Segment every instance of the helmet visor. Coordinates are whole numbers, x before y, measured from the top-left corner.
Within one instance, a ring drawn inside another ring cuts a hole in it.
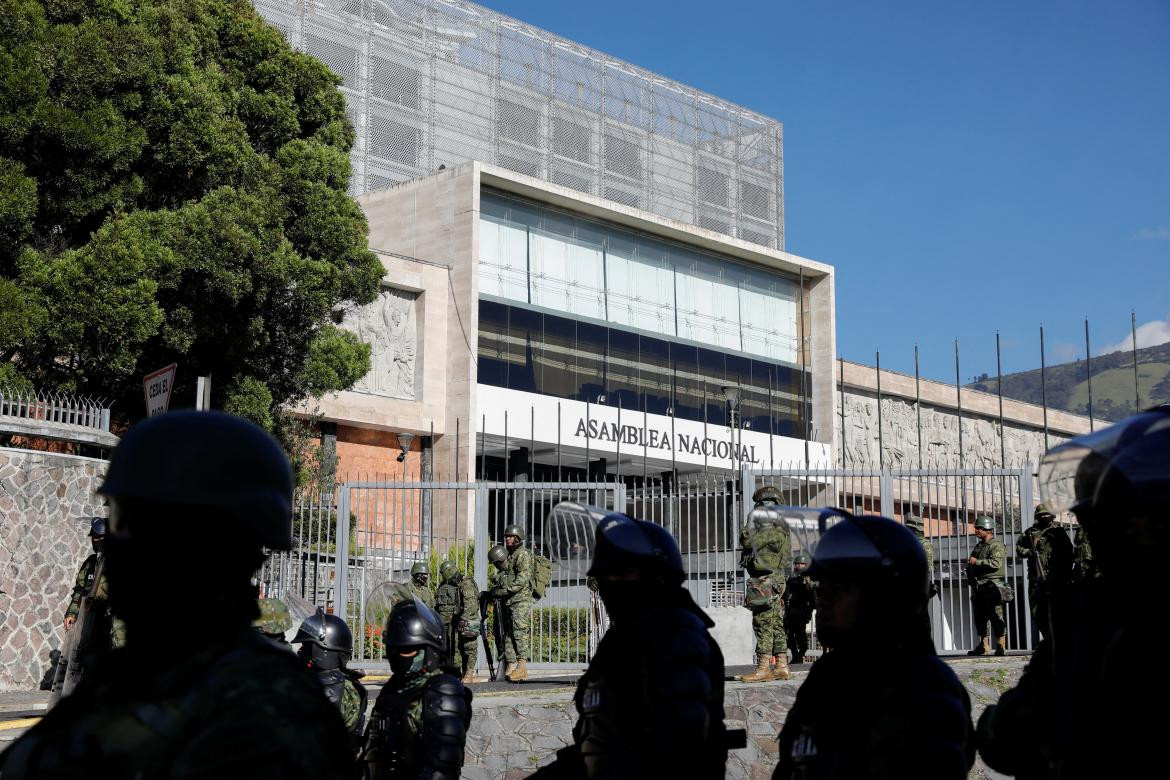
[[[749,527],[755,529],[769,525],[787,530],[793,556],[803,552],[815,560],[817,554],[816,549],[821,538],[828,529],[851,516],[836,508],[812,508],[788,506],[761,506],[751,510],[746,521]]]

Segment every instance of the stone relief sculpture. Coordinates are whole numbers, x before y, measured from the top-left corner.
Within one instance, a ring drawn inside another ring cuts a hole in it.
[[[371,347],[371,371],[354,385],[353,390],[386,397],[413,400],[417,397],[415,371],[418,348],[417,309],[417,294],[386,287],[372,303],[349,311],[344,318],[343,327],[355,333]]]

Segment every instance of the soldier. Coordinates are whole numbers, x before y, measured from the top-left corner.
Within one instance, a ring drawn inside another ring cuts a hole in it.
[[[612,512],[600,519],[589,576],[594,577],[611,622],[578,686],[573,700],[579,716],[573,730],[574,744],[558,752],[556,762],[536,772],[535,778],[620,778],[653,777],[724,778],[728,744],[724,721],[723,656],[708,630],[714,625],[682,586],[685,576],[678,545],[668,531],[655,524]]]
[[[969,697],[953,671],[936,656],[927,621],[927,572],[922,547],[907,529],[892,520],[874,516],[847,517],[828,527],[815,549],[808,573],[818,582],[816,619],[819,639],[834,650],[812,665],[779,734],[779,761],[773,780],[813,780],[817,778],[965,778],[976,757]]]
[[[441,564],[439,571],[442,582],[437,589],[435,598],[436,610],[444,622],[445,649],[452,664],[459,662],[463,684],[474,683],[480,622],[479,607],[479,588],[473,579],[462,572],[454,561],[447,560]]]
[[[509,682],[520,682],[528,677],[526,662],[528,653],[530,633],[529,626],[532,598],[531,582],[535,562],[532,553],[523,546],[523,530],[516,524],[507,527],[504,532],[507,558],[501,563],[491,595],[506,614],[496,616],[503,619],[507,632],[502,653],[507,663],[505,677]]]
[[[767,506],[762,506],[749,513],[749,522],[755,529],[750,540],[752,556],[747,562],[748,579],[745,595],[745,604],[753,613],[752,623],[756,641],[757,667],[753,672],[740,677],[741,681],[751,682],[789,679],[783,597],[791,547],[786,527]]]
[[[79,666],[79,675],[100,656],[109,650],[123,645],[125,641],[125,627],[123,622],[111,613],[108,603],[108,581],[102,569],[104,544],[107,527],[107,519],[95,516],[91,521],[89,534],[93,551],[84,561],[77,574],[71,599],[63,621],[66,632],[72,631],[82,610],[86,611],[86,619],[93,622],[85,628],[85,637],[74,637],[75,644],[70,655]],[[63,673],[70,659],[62,658],[60,668]]]
[[[974,532],[979,541],[972,551],[967,563],[967,579],[972,589],[971,597],[974,620],[981,642],[966,654],[973,656],[986,655],[989,651],[988,624],[996,642],[995,656],[1004,656],[1006,648],[1006,625],[1000,589],[1004,582],[1005,566],[1007,554],[1006,545],[994,536],[994,521],[988,516],[978,516],[974,522]]]
[[[929,599],[939,592],[933,577],[934,552],[932,542],[925,537],[923,517],[913,514],[908,514],[905,518],[905,524],[912,532],[923,547],[927,562],[928,577],[930,581]]]
[[[1078,523],[1074,537],[1073,544],[1074,550],[1071,583],[1083,583],[1101,576],[1100,569],[1095,562],[1088,534],[1082,525]]]
[[[1076,437],[1049,451],[1039,465],[1040,496],[1052,512],[1071,511],[1089,538],[1101,574],[1069,588],[1054,603],[1054,636],[1041,640],[1017,685],[986,710],[979,722],[979,750],[990,768],[1022,778],[1152,777],[1164,760],[1165,720],[1155,708],[1170,697],[1168,677],[1158,671],[1165,661],[1165,626],[1155,599],[1165,590],[1165,558],[1170,529],[1170,405],[1162,405],[1086,435]]]
[[[260,636],[250,625],[258,612],[251,578],[265,559],[264,549],[290,550],[293,477],[287,457],[272,437],[250,422],[217,411],[167,413],[142,421],[128,431],[114,453],[101,489],[111,506],[104,558],[111,610],[126,622],[127,646],[113,651],[37,724],[0,756],[0,772],[6,780],[29,777],[176,778],[180,777],[347,778],[353,761],[341,719],[297,659]],[[199,630],[193,641],[175,642],[175,615],[197,615]],[[191,545],[192,529],[211,529],[217,539],[212,560],[206,545]]]
[[[368,780],[412,779],[445,780],[459,778],[463,763],[466,735],[471,719],[472,693],[454,676],[443,669],[443,624],[439,615],[419,600],[415,599],[396,605],[391,611],[384,634],[392,675],[375,700],[360,760],[365,766],[364,777]]]
[[[411,583],[410,588],[414,596],[418,598],[429,607],[434,608],[434,595],[428,585],[429,577],[429,568],[426,563],[418,562],[413,565],[411,569]]]
[[[778,488],[772,485],[765,485],[755,490],[752,497],[755,509],[764,506],[780,506],[783,502],[783,495]],[[740,532],[740,542],[741,552],[740,567],[745,569],[749,567],[752,556],[751,535],[754,530],[750,522],[745,522]]]
[[[272,598],[259,598],[257,604],[260,614],[258,618],[252,622],[253,628],[270,640],[286,648],[292,649],[284,635],[293,624],[293,619],[287,606],[280,599]]]
[[[1028,561],[1029,585],[1029,601],[1033,623],[1039,630],[1042,637],[1050,634],[1051,618],[1049,604],[1067,586],[1071,573],[1073,558],[1073,547],[1065,530],[1053,522],[1055,518],[1044,503],[1036,505],[1034,512],[1034,523],[1017,539],[1016,550],[1017,556]]]
[[[346,663],[351,658],[353,643],[352,633],[344,620],[335,615],[326,613],[318,607],[317,612],[301,622],[292,644],[300,644],[297,655],[317,677],[325,691],[326,698],[338,708],[347,729],[356,745],[362,734],[367,700],[366,688],[360,683],[361,674],[347,668]]]
[[[784,611],[784,623],[788,644],[793,654],[791,664],[802,664],[808,647],[807,624],[812,617],[815,609],[816,583],[806,574],[811,558],[803,551],[796,554],[794,558],[794,575],[787,580],[783,596]]]

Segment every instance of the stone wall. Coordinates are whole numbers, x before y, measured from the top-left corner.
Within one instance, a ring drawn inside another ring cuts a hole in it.
[[[846,389],[844,396],[844,455],[846,467],[875,467],[879,464],[878,403],[876,393]],[[881,425],[884,465],[888,468],[916,468],[918,464],[918,417],[913,399],[882,395],[881,404]],[[960,418],[956,410],[923,403],[921,413],[922,461],[923,467],[958,466]],[[968,468],[999,468],[1001,455],[998,419],[965,412],[961,419],[964,466]],[[1044,429],[1023,425],[1005,418],[1004,433],[1005,464],[1010,468],[1038,462],[1045,449]],[[1049,430],[1049,448],[1065,441],[1068,437]]]
[[[94,491],[106,471],[106,461],[52,453],[0,448],[0,690],[35,689],[41,684],[64,638],[62,622],[79,565],[91,551],[88,535],[91,517],[106,514]]]
[[[510,780],[526,777],[537,768],[552,761],[557,750],[571,742],[571,729],[576,717],[572,702],[572,690],[567,686],[564,691],[529,696],[479,695],[473,703],[474,714],[468,737],[463,777],[472,780],[503,778]],[[731,752],[726,773],[727,778],[770,778],[777,761],[777,737],[803,678],[803,672],[794,680],[768,683],[727,683],[725,695],[726,722],[729,729],[745,728],[749,736],[747,748]],[[952,666],[971,695],[975,722],[986,706],[996,701],[1001,693],[1018,681],[1025,658],[954,660]],[[989,776],[986,768],[978,758],[969,778],[985,778]]]

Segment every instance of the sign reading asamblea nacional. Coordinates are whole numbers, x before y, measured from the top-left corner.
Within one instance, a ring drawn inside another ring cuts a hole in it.
[[[673,440],[669,431],[632,425],[622,425],[583,417],[578,419],[574,436],[592,441],[610,441],[641,448],[668,452],[672,451],[694,455],[724,459],[753,464],[758,463],[755,445],[736,443],[727,440],[688,434],[676,431]]]
[[[145,376],[143,382],[145,400],[147,413],[147,417],[152,417],[166,412],[169,407],[169,401],[177,367],[177,363],[173,363]]]

